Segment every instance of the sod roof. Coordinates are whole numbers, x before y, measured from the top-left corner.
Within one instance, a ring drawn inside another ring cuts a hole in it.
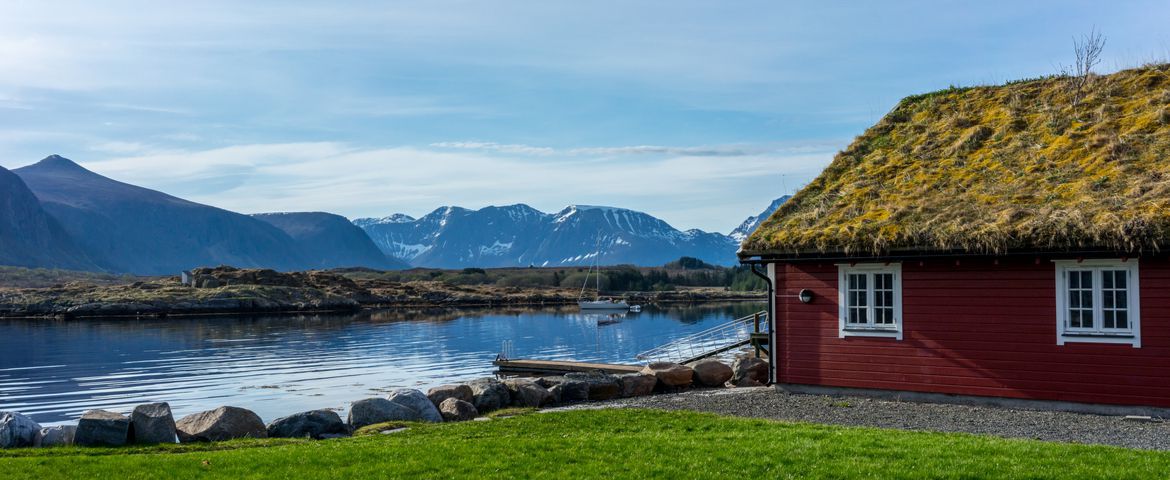
[[[744,241],[739,256],[840,254],[864,256],[888,254],[899,251],[953,251],[1000,254],[1015,250],[1107,250],[1125,252],[1157,251],[1170,243],[1170,65],[1156,65],[1090,78],[1079,94],[1073,77],[1053,77],[986,87],[956,88],[904,98],[894,109],[837,155],[823,173],[790,199]]]

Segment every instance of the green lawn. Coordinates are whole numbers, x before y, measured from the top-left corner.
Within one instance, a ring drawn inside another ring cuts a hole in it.
[[[638,410],[598,410],[526,415],[483,422],[417,426],[400,433],[315,442],[300,440],[239,441],[216,444],[122,449],[25,449],[0,452],[0,478],[262,478],[546,478],[569,479],[598,478],[725,478],[764,479],[794,477],[833,478],[1166,478],[1170,473],[1170,453],[1137,451],[1109,447],[1072,445],[958,434],[921,433],[867,428],[849,428],[722,417],[708,414]]]

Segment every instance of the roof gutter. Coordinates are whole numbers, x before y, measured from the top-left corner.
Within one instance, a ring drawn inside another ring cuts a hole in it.
[[[760,265],[775,262],[818,262],[901,261],[935,258],[953,258],[957,257],[970,258],[994,258],[1031,256],[1067,258],[1071,256],[1084,257],[1128,257],[1133,258],[1161,253],[1162,252],[1126,252],[1114,250],[1023,250],[1001,253],[985,253],[956,250],[952,251],[907,251],[876,255],[849,255],[841,252],[821,253],[742,253],[738,262],[747,265]]]
[[[770,334],[768,353],[768,377],[770,385],[776,383],[776,378],[777,364],[775,363],[776,357],[777,346],[776,334],[778,324],[778,320],[775,314],[775,298],[774,285],[772,280],[768,275],[757,270],[757,266],[763,262],[749,263],[751,272],[758,277],[764,280],[767,286],[769,334]]]

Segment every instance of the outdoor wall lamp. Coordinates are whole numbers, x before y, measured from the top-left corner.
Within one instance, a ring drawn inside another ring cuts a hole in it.
[[[803,303],[811,303],[813,299],[813,294],[811,290],[806,289],[802,289],[798,294],[799,300]]]

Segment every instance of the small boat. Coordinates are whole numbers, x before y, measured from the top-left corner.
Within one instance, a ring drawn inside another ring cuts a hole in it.
[[[578,300],[579,307],[583,310],[629,310],[631,307],[624,300],[604,299],[599,298],[595,300]]]
[[[640,305],[630,305],[629,307],[629,311],[634,313],[638,313],[641,312],[642,306]]]
[[[583,311],[589,310],[594,311],[602,310],[609,311],[627,311],[631,308],[625,300],[604,298],[600,297],[601,288],[600,284],[601,274],[598,259],[600,256],[600,232],[593,258],[593,262],[587,271],[579,297],[578,302],[579,307]],[[589,279],[596,269],[596,290],[597,296],[592,300],[588,300],[584,299],[586,291],[588,287]]]

